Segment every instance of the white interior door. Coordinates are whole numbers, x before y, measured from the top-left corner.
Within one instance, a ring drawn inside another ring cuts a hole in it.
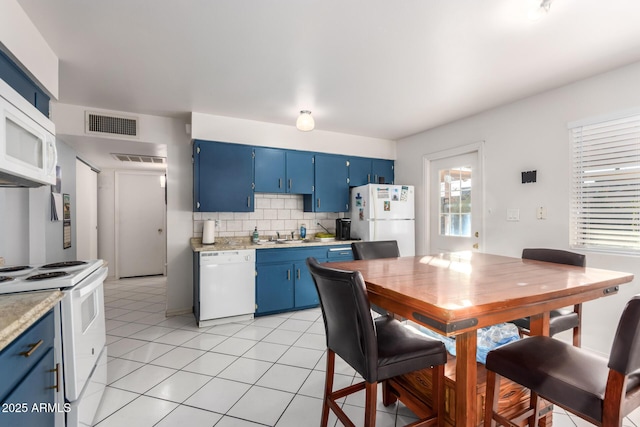
[[[482,248],[482,173],[478,150],[429,160],[429,220],[429,247],[431,253],[462,251],[476,251]]]
[[[76,255],[78,260],[98,259],[98,245],[97,184],[97,172],[80,160],[76,159]]]
[[[164,274],[166,243],[165,220],[166,216],[165,193],[163,172],[151,172],[117,171],[115,177],[116,197],[115,215],[116,227],[116,244],[117,258],[116,274],[117,278]]]

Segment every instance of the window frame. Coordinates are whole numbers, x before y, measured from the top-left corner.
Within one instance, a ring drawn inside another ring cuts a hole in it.
[[[574,122],[568,123],[570,146],[570,225],[569,236],[571,248],[584,251],[619,253],[629,255],[640,255],[640,108]],[[607,198],[615,199],[607,202]]]

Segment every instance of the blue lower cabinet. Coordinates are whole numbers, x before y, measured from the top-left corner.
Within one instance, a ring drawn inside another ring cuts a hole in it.
[[[256,288],[256,314],[262,314],[286,311],[290,309],[294,306],[294,285],[292,273],[293,265],[290,263],[282,263],[278,264],[257,265]]]
[[[56,368],[54,348],[54,314],[51,310],[0,352],[0,403],[2,407],[0,414],[0,426],[31,426],[36,427],[53,426],[55,422],[56,382]]]
[[[341,245],[339,246],[312,246],[300,248],[288,248],[260,249],[256,251],[256,316],[309,308],[318,306],[319,300],[315,286],[306,264],[306,258],[315,257],[319,262],[323,262],[353,259],[350,246]]]
[[[295,290],[294,307],[299,309],[309,307],[317,306],[319,303],[319,298],[311,275],[305,262],[294,263],[295,279]]]

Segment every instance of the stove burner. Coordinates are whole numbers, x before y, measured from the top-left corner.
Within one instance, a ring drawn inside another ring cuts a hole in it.
[[[1,283],[14,280],[12,277],[6,276],[0,276],[0,283]]]
[[[52,269],[70,267],[82,265],[87,264],[87,262],[83,261],[62,261],[64,262],[59,262],[44,265],[38,268],[42,269]]]
[[[24,280],[31,281],[37,281],[44,280],[53,279],[61,277],[69,276],[69,274],[63,271],[59,271],[57,272],[52,272],[39,274],[25,278]]]
[[[0,273],[6,273],[22,271],[25,270],[33,268],[29,266],[12,266],[14,267],[10,267],[0,268]]]

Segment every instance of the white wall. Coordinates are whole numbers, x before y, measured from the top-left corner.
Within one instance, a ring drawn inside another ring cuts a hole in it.
[[[42,85],[44,90],[57,99],[58,95],[58,58],[16,0],[1,0],[0,5],[0,43],[13,59],[22,64],[25,72]]]
[[[485,181],[485,252],[514,256],[519,256],[523,247],[539,246],[569,249],[570,148],[567,124],[572,121],[626,110],[640,106],[640,62],[632,65],[551,91],[422,133],[398,141],[395,176],[397,182],[416,184],[416,211],[417,253],[427,253],[426,230],[426,213],[424,209],[423,155],[483,140],[485,157],[484,177]],[[583,346],[608,354],[620,313],[629,297],[640,291],[637,279],[631,284],[623,285],[618,295],[585,304]],[[640,265],[637,257],[591,253],[587,253],[588,266],[632,272],[640,277]],[[537,170],[537,183],[521,184],[521,171]],[[520,222],[506,222],[507,208],[520,208]],[[536,220],[535,213],[536,206],[545,206],[548,210],[548,220]]]
[[[352,155],[376,158],[395,159],[395,142],[390,140],[375,138],[318,130],[303,132],[296,129],[293,122],[291,126],[197,113],[193,112],[191,119],[192,139],[199,139],[292,149]]]

